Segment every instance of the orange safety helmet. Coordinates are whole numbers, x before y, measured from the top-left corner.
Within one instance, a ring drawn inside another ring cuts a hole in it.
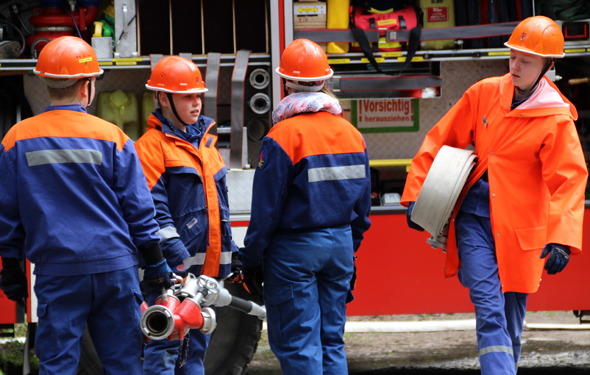
[[[49,42],[41,51],[35,68],[34,73],[42,78],[49,86],[58,88],[71,86],[81,78],[101,75],[104,71],[99,66],[95,51],[88,43],[78,37],[68,36],[63,36]]]
[[[326,80],[333,76],[333,71],[330,67],[326,54],[320,46],[313,42],[307,39],[296,39],[288,45],[283,52],[280,64],[276,71],[281,77],[297,81],[317,81]]]
[[[527,18],[518,24],[514,30],[509,40],[505,44],[508,48],[531,54],[549,58],[560,58],[564,57],[564,37],[561,29],[556,22],[549,18],[544,16],[535,16]]]
[[[167,56],[159,61],[152,70],[150,78],[146,84],[146,88],[153,91],[162,91],[168,93],[182,94],[203,93],[207,91],[200,70],[193,62],[178,56]]]

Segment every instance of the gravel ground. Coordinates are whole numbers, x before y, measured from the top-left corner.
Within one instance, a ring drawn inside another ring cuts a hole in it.
[[[428,374],[477,374],[479,367],[475,330],[465,331],[400,333],[348,333],[344,335],[350,374]],[[590,323],[587,330],[574,331],[568,330],[536,330],[526,329],[523,333],[523,349],[519,366],[519,374],[553,374],[552,370],[559,370],[568,374],[590,373]],[[268,337],[264,331],[257,352],[249,368],[248,375],[269,375],[280,374],[280,367],[268,344]],[[350,317],[348,321],[402,321],[474,319],[474,314],[435,314],[431,315],[407,315],[364,317]],[[570,311],[558,312],[527,312],[525,323],[579,324],[579,319]]]

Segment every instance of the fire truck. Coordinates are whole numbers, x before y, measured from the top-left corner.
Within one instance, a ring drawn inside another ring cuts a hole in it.
[[[417,46],[405,19],[397,19],[398,29],[375,28],[362,31],[372,49],[369,54],[349,47],[359,42],[347,25],[330,27],[329,10],[339,1],[309,2],[286,0],[75,0],[4,0],[0,9],[0,136],[22,118],[40,113],[50,101],[41,81],[32,74],[38,53],[48,41],[63,35],[79,35],[93,45],[105,74],[96,82],[97,96],[88,111],[117,124],[134,139],[145,130],[147,116],[153,109],[153,99],[144,86],[155,63],[165,55],[180,55],[195,62],[202,72],[209,90],[204,96],[204,115],[216,119],[219,149],[230,172],[227,176],[234,241],[241,247],[250,218],[253,174],[262,139],[272,126],[271,113],[284,95],[282,82],[274,72],[284,48],[294,39],[307,38],[325,46],[335,76],[328,82],[344,107],[344,114],[364,135],[370,156],[373,204],[370,217],[372,224],[358,252],[356,299],[348,305],[348,316],[473,312],[468,293],[455,278],[444,278],[445,253],[426,244],[427,234],[409,229],[406,223],[406,209],[399,204],[409,165],[427,133],[472,84],[484,78],[507,74],[509,50],[491,43],[491,38],[507,38],[523,15],[525,1],[518,1],[517,21],[492,23],[486,20],[488,2],[481,0],[480,19],[465,25],[440,27],[436,20],[448,20],[462,10],[452,6],[463,2],[441,0],[415,1],[418,22],[422,27]],[[579,115],[576,125],[586,157],[590,159],[590,78],[588,21],[560,22],[566,36],[566,55],[548,74],[578,109]],[[206,358],[207,374],[242,374],[255,353],[262,326],[257,318],[225,308],[217,309],[218,322]],[[529,297],[529,311],[572,310],[581,318],[590,313],[590,272],[589,234],[584,238],[583,253],[573,257],[565,272],[542,280],[540,290]],[[16,323],[29,322],[27,345],[33,345],[37,302],[32,290],[24,310],[0,293],[0,327],[10,328]],[[89,336],[85,335],[79,373],[98,374],[103,372]],[[2,54],[2,41],[18,42],[20,50],[13,56]],[[232,294],[248,299],[252,299],[239,285],[226,285]],[[26,264],[30,286],[35,282],[34,265]],[[330,43],[337,43],[346,50],[336,54],[330,51]],[[585,221],[584,230],[590,234],[590,221]],[[444,38],[444,46],[434,43]]]

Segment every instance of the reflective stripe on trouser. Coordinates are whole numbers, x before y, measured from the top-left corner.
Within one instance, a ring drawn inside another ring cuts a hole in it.
[[[264,299],[267,311],[267,320],[270,346],[280,362],[282,374],[332,374],[339,375],[348,373],[343,339],[344,327],[346,319],[346,298],[353,271],[353,246],[350,225],[301,232],[284,232],[276,233],[263,259],[264,279]]]
[[[39,319],[35,346],[40,365],[40,375],[53,374],[67,375],[76,374],[81,350],[81,340],[86,323],[105,372],[109,374],[142,374],[141,361],[141,330],[139,325],[141,314],[140,304],[143,300],[140,292],[137,267],[132,267],[123,270],[79,276],[51,276],[37,275],[34,289],[38,299],[37,311]]]
[[[526,310],[526,303],[528,294],[511,292],[503,293],[498,273],[498,267],[495,252],[495,243],[491,229],[491,219],[460,211],[455,220],[456,224],[457,241],[461,266],[458,276],[462,284],[469,289],[471,300],[475,307],[477,326],[477,337],[482,375],[515,374],[521,348],[521,338]]]
[[[183,366],[178,369],[179,352],[181,341],[177,340],[170,341],[166,340],[152,340],[146,343],[144,350],[144,362],[143,367],[145,375],[180,375],[184,374],[193,375],[205,375],[203,363],[207,346],[211,335],[206,335],[196,329],[191,329],[188,341],[188,352],[185,348],[186,340],[183,344],[181,362],[187,359]],[[154,288],[150,288],[146,300],[151,307],[161,293]]]

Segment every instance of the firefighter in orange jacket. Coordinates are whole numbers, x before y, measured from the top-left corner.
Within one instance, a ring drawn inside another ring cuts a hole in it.
[[[544,264],[549,275],[561,272],[568,262],[569,254],[581,253],[584,192],[588,174],[580,144],[573,121],[577,119],[576,109],[544,75],[556,59],[563,57],[564,39],[559,26],[549,18],[538,16],[524,19],[515,29],[506,45],[510,48],[509,75],[485,79],[473,85],[428,134],[412,163],[402,198],[402,204],[408,207],[408,224],[415,229],[422,229],[410,220],[412,208],[435,156],[443,145],[464,148],[474,143],[478,161],[463,190],[451,218],[445,276],[452,276],[458,273],[461,283],[468,288],[476,312],[478,345],[482,374],[515,374],[521,348],[520,337],[522,332],[528,294],[538,290]]]
[[[181,275],[190,272],[198,276],[224,277],[230,273],[233,261],[235,267],[237,249],[231,237],[226,179],[227,170],[215,144],[217,137],[208,132],[216,123],[210,118],[201,115],[201,94],[207,91],[199,69],[193,62],[178,56],[167,56],[156,64],[146,85],[148,89],[154,91],[160,107],[148,117],[148,130],[135,144],[156,209],[156,219],[160,227],[161,244],[163,255],[174,272]],[[180,369],[175,369],[179,354],[180,341],[150,341],[144,349],[144,370],[146,374],[204,374],[203,360],[210,336],[193,328],[183,344],[182,353],[184,357],[177,362]],[[151,288],[148,292],[147,301],[151,306],[162,291]]]

